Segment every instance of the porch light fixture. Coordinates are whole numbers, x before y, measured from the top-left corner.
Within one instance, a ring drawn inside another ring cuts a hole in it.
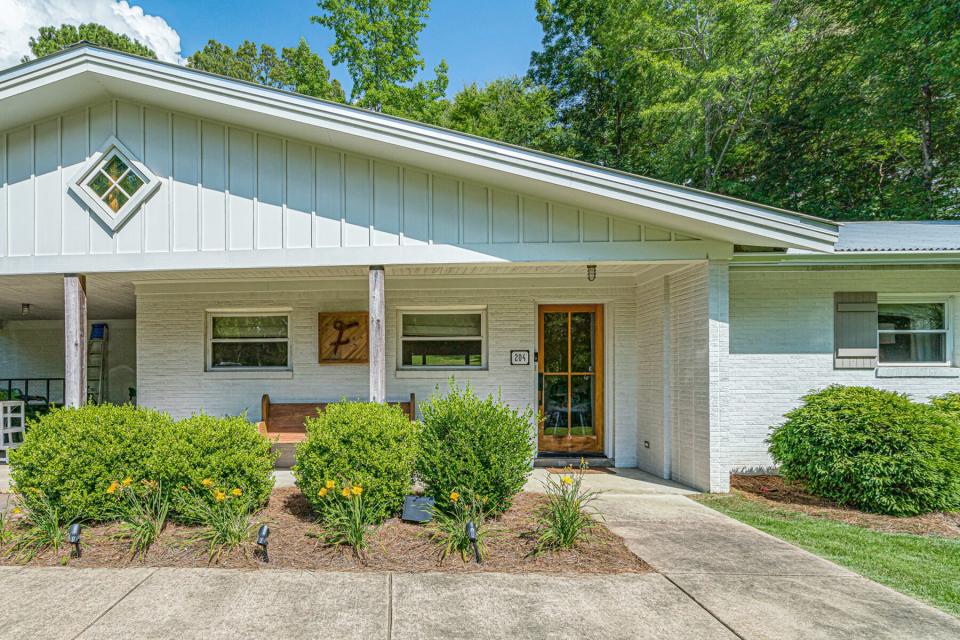
[[[268,545],[268,539],[270,531],[268,525],[264,524],[259,527],[256,544],[261,547],[263,557],[265,562],[269,562]]]
[[[596,265],[587,265],[587,277],[588,281],[592,282],[596,280],[597,274],[597,269]]]
[[[69,527],[67,539],[68,543],[74,546],[74,556],[79,559],[81,556],[81,547],[80,543],[81,535],[81,525],[78,523],[74,523]]]
[[[30,315],[31,309],[31,305],[28,303],[22,303],[21,306],[21,314],[22,316],[26,316]]]
[[[469,520],[466,525],[466,535],[473,548],[476,562],[481,564],[481,558],[477,542],[477,530],[472,520]]]
[[[97,153],[93,154],[70,185],[70,191],[78,198],[112,231],[119,229],[138,209],[141,203],[160,187],[160,179],[115,137],[111,135]]]

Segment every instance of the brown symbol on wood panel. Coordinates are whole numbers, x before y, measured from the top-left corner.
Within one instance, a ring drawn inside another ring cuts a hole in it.
[[[319,360],[320,364],[343,363],[368,363],[368,312],[331,312],[319,314]]]

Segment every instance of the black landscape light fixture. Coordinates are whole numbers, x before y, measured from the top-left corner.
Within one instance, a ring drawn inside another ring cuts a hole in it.
[[[265,562],[269,562],[268,545],[268,539],[270,531],[268,525],[264,524],[259,527],[256,544],[261,547],[263,556]]]
[[[592,282],[596,280],[597,274],[597,269],[596,265],[587,265],[587,277],[588,281]]]
[[[466,525],[466,534],[473,548],[476,562],[481,564],[481,558],[477,542],[477,530],[472,520],[469,520]]]
[[[67,537],[68,543],[73,545],[75,557],[79,559],[81,556],[81,547],[80,543],[81,535],[81,525],[78,523],[74,523],[69,528]]]

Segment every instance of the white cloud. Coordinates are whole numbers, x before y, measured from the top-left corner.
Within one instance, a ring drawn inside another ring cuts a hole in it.
[[[122,0],[0,0],[0,68],[6,68],[19,63],[23,56],[30,55],[29,38],[37,34],[40,27],[66,24],[99,23],[118,33],[125,34],[154,50],[160,60],[182,63],[180,36],[162,17],[145,14],[142,8]]]

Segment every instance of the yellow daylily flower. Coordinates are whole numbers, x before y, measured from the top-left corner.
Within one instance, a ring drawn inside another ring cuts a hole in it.
[[[326,480],[325,484],[325,488],[329,490],[334,488],[336,483],[332,480]]]
[[[231,490],[231,494],[235,497],[240,497],[243,493],[241,489],[237,488],[235,488]]]
[[[22,511],[19,507],[15,507],[14,509],[13,507],[12,514],[14,515],[18,515],[23,512]]]
[[[352,494],[358,496],[362,494],[363,490],[362,486],[357,485],[352,487]]]
[[[213,482],[211,478],[206,478],[202,480],[201,484],[205,487],[210,488],[213,484]]]
[[[564,484],[568,485],[572,485],[573,483],[573,478],[569,475],[565,475],[561,477],[561,482]]]
[[[217,490],[214,494],[215,500],[218,502],[223,502],[226,498],[226,493],[221,490]]]
[[[460,495],[458,492],[454,491],[450,493],[450,500],[455,503],[458,502]]]
[[[322,498],[326,496],[329,490],[325,487],[321,487],[318,493],[321,498]]]
[[[344,497],[349,497],[350,495],[350,489],[346,487],[344,487],[341,492]]]
[[[110,494],[114,494],[120,485],[115,481],[113,481],[106,490],[106,493]]]
[[[131,485],[133,481],[131,477],[127,475],[127,477],[123,479],[122,484],[125,488]]]

